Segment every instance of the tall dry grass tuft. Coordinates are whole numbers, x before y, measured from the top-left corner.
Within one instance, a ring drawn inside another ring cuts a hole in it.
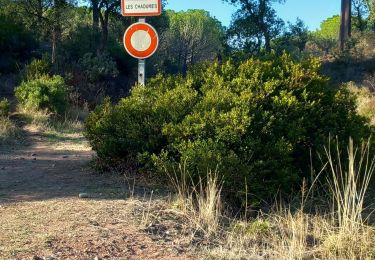
[[[325,150],[331,172],[331,175],[328,181],[331,192],[333,221],[337,223],[338,227],[344,231],[353,234],[352,232],[356,232],[363,224],[363,218],[362,214],[364,209],[365,196],[372,176],[375,168],[375,163],[374,159],[370,159],[370,155],[369,151],[370,147],[370,140],[363,144],[360,151],[358,148],[354,150],[353,141],[350,137],[348,149],[348,165],[345,169],[341,163],[341,157],[339,149],[337,145],[337,160],[338,164],[335,164],[331,151],[329,148]]]
[[[195,189],[193,191],[194,194],[193,197],[196,197],[197,205],[195,209],[196,210],[192,210],[193,215],[195,215],[195,219],[198,219],[198,223],[200,224],[202,229],[204,230],[210,235],[214,234],[218,230],[222,207],[221,195],[222,187],[218,179],[218,173],[209,171],[207,175],[206,181],[204,184],[202,179],[200,179],[199,190]]]
[[[193,198],[193,194],[191,190],[190,181],[190,176],[186,168],[186,163],[182,163],[184,164],[179,164],[177,172],[174,168],[173,170],[173,174],[169,174],[171,173],[165,167],[165,171],[169,178],[171,182],[176,193],[175,199],[174,203],[178,210],[184,213],[186,213],[190,212],[192,204]]]
[[[293,210],[290,205],[286,206],[277,205],[273,211],[267,215],[261,214],[255,219],[242,221],[234,220],[222,241],[221,246],[209,251],[215,257],[229,259],[312,259],[375,259],[375,231],[374,227],[366,223],[371,213],[365,214],[365,202],[371,178],[375,169],[375,161],[370,155],[370,139],[359,148],[355,148],[351,138],[347,150],[347,156],[343,156],[340,152],[337,144],[334,153],[330,150],[331,144],[326,150],[325,156],[327,161],[323,169],[316,178],[323,178],[323,174],[328,173],[328,186],[311,187],[307,189],[303,184],[301,206]],[[319,199],[313,197],[311,190],[326,188],[328,205],[313,212],[305,212],[305,203],[310,203]],[[315,178],[312,185],[318,185],[319,181]]]
[[[186,164],[179,165],[179,172],[174,171],[173,175],[168,174],[176,191],[176,195],[175,204],[178,210],[184,214],[197,228],[205,232],[209,236],[214,235],[218,230],[220,226],[220,221],[222,206],[221,196],[222,186],[221,182],[219,181],[218,172],[208,171],[207,175],[205,179],[200,178],[198,185],[195,184],[186,168]]]
[[[348,148],[348,163],[346,167],[342,163],[340,151],[337,144],[336,149],[337,158],[334,157],[330,148],[325,149],[327,159],[331,174],[328,178],[328,182],[331,196],[331,225],[334,230],[330,229],[325,243],[330,250],[327,251],[328,257],[332,257],[332,253],[344,258],[349,258],[358,257],[366,259],[375,252],[369,249],[369,245],[374,243],[373,238],[369,237],[373,230],[366,223],[371,213],[364,217],[365,203],[367,193],[372,176],[375,169],[375,162],[374,157],[370,158],[370,139],[359,148],[354,148],[353,141],[350,137]]]

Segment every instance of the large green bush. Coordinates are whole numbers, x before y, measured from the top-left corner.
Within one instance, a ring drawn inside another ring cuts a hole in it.
[[[40,78],[29,81],[25,81],[21,83],[21,85],[16,88],[15,93],[18,101],[25,109],[38,110],[47,110],[51,112],[60,114],[64,113],[67,106],[67,88],[65,84],[64,79],[60,76],[55,76],[51,77],[47,76],[43,76]]]
[[[310,174],[310,150],[314,158],[326,142],[330,134],[344,140],[351,135],[356,139],[367,137],[370,132],[364,119],[356,114],[354,101],[346,90],[329,86],[327,79],[318,74],[319,63],[311,59],[297,64],[288,55],[262,60],[250,59],[237,66],[229,62],[222,65],[214,64],[207,68],[198,68],[190,71],[186,77],[178,76],[158,76],[151,80],[146,87],[136,86],[129,97],[123,99],[114,107],[108,101],[93,112],[87,120],[87,136],[100,159],[112,161],[132,157],[146,164],[167,167],[186,162],[189,172],[195,177],[217,167],[224,180],[226,191],[240,197],[244,196],[244,191],[263,197],[272,196],[278,191],[288,191],[304,177]]]

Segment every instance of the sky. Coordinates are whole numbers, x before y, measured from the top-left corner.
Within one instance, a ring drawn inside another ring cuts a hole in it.
[[[298,17],[303,20],[310,30],[314,30],[319,28],[321,22],[327,18],[340,13],[340,0],[286,0],[286,3],[282,4],[274,4],[274,8],[276,9],[278,16],[282,18],[285,21],[289,21],[294,22]],[[167,8],[178,11],[192,9],[204,9],[210,12],[210,14],[220,20],[224,26],[228,26],[230,23],[232,15],[236,8],[226,3],[223,3],[222,0],[168,0]]]

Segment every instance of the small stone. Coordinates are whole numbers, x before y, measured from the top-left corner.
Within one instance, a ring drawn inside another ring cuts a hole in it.
[[[68,158],[70,157],[68,155],[65,155],[61,157],[65,159]]]
[[[95,260],[99,260],[100,259],[97,255],[94,259]]]
[[[33,158],[34,161],[38,160],[36,159],[38,158]]]
[[[90,197],[88,193],[79,193],[79,198],[89,198]]]

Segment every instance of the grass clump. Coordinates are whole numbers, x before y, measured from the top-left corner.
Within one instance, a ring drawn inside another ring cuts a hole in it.
[[[363,116],[369,119],[369,121],[370,125],[375,126],[375,97],[374,92],[370,90],[367,86],[361,86],[356,85],[353,83],[348,83],[348,88],[352,94],[356,97],[357,109],[358,114]]]
[[[0,117],[7,117],[9,115],[10,109],[10,103],[7,99],[4,99],[0,100]]]
[[[172,176],[168,173],[176,191],[176,196],[173,204],[174,204],[177,209],[187,216],[195,228],[203,232],[208,236],[214,235],[218,230],[220,226],[220,220],[222,212],[222,202],[221,198],[222,188],[222,183],[219,181],[217,172],[208,172],[205,179],[201,179],[197,185],[194,184],[189,173],[184,165],[179,165],[179,173],[175,172]]]
[[[21,131],[16,125],[9,117],[10,107],[10,103],[7,99],[4,99],[0,100],[0,144],[13,144],[20,140],[21,136]]]
[[[350,139],[346,154],[341,153],[338,142],[327,146],[321,158],[324,164],[323,168],[309,187],[306,182],[302,185],[299,202],[287,203],[278,203],[266,212],[258,211],[258,215],[251,218],[242,218],[227,209],[219,175],[210,173],[203,179],[195,185],[185,166],[181,165],[177,171],[169,175],[175,188],[176,196],[169,206],[164,206],[161,212],[156,212],[151,209],[152,202],[148,201],[148,212],[150,216],[157,216],[159,222],[165,212],[174,212],[179,218],[182,225],[181,229],[185,232],[193,234],[190,243],[194,244],[198,243],[204,255],[218,259],[371,259],[375,258],[375,230],[370,221],[371,214],[367,200],[372,198],[368,190],[375,168],[375,162],[370,153],[370,141],[365,142],[361,147],[355,149],[353,139]],[[322,201],[318,205],[315,201]],[[318,194],[316,190],[323,191]]]
[[[49,112],[48,110],[35,110],[30,111],[21,106],[18,109],[21,114],[28,125],[31,125],[45,132],[51,132],[64,133],[71,134],[83,131],[84,126],[83,122],[88,112],[85,112],[80,109],[71,107],[72,108],[67,109],[64,115],[58,116]]]
[[[21,130],[7,117],[0,117],[0,144],[13,144],[19,141],[20,141],[22,135],[21,134]]]
[[[270,259],[373,259],[375,255],[375,229],[369,222],[370,213],[366,213],[367,207],[365,199],[372,196],[368,192],[369,184],[375,169],[375,163],[374,158],[370,157],[370,142],[364,143],[361,148],[355,149],[352,140],[350,140],[347,155],[342,155],[337,145],[334,152],[327,147],[325,155],[327,162],[318,178],[327,178],[329,184],[318,187],[328,193],[325,197],[310,197],[313,186],[308,190],[303,186],[302,191],[302,199],[300,207],[294,209],[290,206],[277,206],[267,214],[261,214],[254,219],[241,221],[235,220],[229,227],[221,238],[223,242],[218,246],[208,250],[209,254],[224,259],[236,259],[240,258],[251,259],[265,258]],[[307,211],[305,206],[310,200],[315,202],[318,198],[327,202],[323,207],[315,207],[314,210]],[[347,163],[344,163],[344,158],[348,158]]]

